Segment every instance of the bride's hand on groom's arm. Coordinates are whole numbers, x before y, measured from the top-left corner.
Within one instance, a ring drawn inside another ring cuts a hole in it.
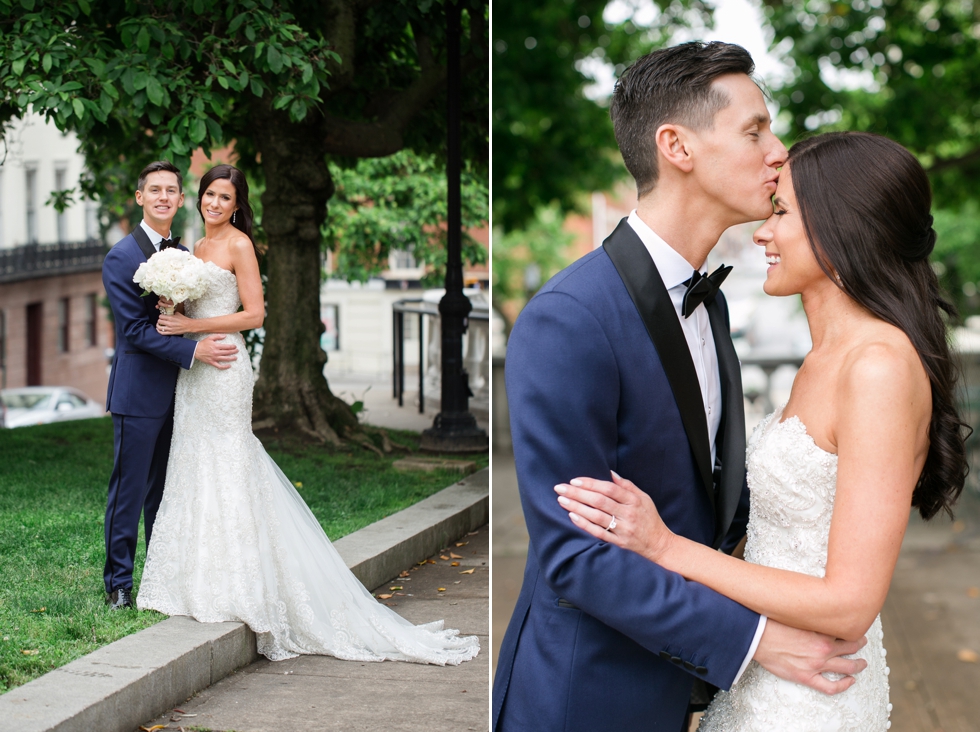
[[[669,548],[674,535],[664,523],[651,498],[632,483],[612,472],[613,482],[584,478],[576,478],[568,483],[555,486],[560,505],[569,512],[571,521],[577,526],[598,539],[632,551],[658,564]]]

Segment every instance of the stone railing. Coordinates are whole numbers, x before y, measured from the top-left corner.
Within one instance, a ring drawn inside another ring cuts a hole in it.
[[[405,316],[418,318],[419,340],[418,406],[420,414],[425,411],[426,401],[437,410],[441,395],[441,330],[438,303],[443,291],[428,291],[423,298],[400,300],[393,304],[393,395],[398,401],[399,406],[403,406],[406,389],[405,368]],[[467,331],[464,336],[463,361],[472,395],[469,404],[470,411],[476,414],[486,414],[489,410],[490,375],[489,342],[489,314],[487,304],[475,291],[465,291],[474,306],[467,319]]]

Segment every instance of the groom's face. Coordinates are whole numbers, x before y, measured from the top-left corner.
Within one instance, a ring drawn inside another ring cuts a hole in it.
[[[714,214],[728,226],[767,218],[772,212],[771,199],[775,192],[780,168],[786,160],[787,149],[771,130],[771,119],[761,91],[749,77],[743,74],[729,74],[716,78],[712,87],[729,97],[729,104],[715,114],[713,128],[693,132],[694,154],[694,172],[702,189],[718,208]]]
[[[183,203],[184,198],[176,175],[168,171],[156,171],[147,175],[143,191],[137,190],[136,195],[136,203],[143,208],[143,215],[149,225],[155,225],[168,229],[178,209]]]

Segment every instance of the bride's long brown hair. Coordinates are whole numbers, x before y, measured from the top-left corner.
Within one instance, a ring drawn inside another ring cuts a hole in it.
[[[793,185],[808,241],[822,269],[845,293],[876,316],[902,330],[916,349],[931,383],[932,411],[929,433],[930,444],[924,468],[913,493],[912,504],[926,520],[943,510],[952,515],[952,507],[961,492],[968,470],[964,442],[971,429],[961,421],[954,401],[957,372],[947,340],[945,315],[955,317],[955,308],[941,293],[938,280],[928,260],[937,239],[930,212],[932,196],[927,175],[916,158],[898,143],[874,134],[858,132],[835,132],[812,137],[796,143],[788,153]]]

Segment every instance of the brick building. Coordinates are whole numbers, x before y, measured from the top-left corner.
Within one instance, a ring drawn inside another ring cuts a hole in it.
[[[77,201],[61,214],[47,203],[51,192],[76,187],[85,162],[77,152],[77,140],[35,116],[15,122],[5,133],[6,158],[0,168],[0,389],[32,385],[62,385],[76,387],[98,402],[105,399],[108,380],[106,350],[112,347],[112,327],[102,303],[105,295],[101,281],[101,265],[106,250],[99,238],[97,208],[93,201]]]

